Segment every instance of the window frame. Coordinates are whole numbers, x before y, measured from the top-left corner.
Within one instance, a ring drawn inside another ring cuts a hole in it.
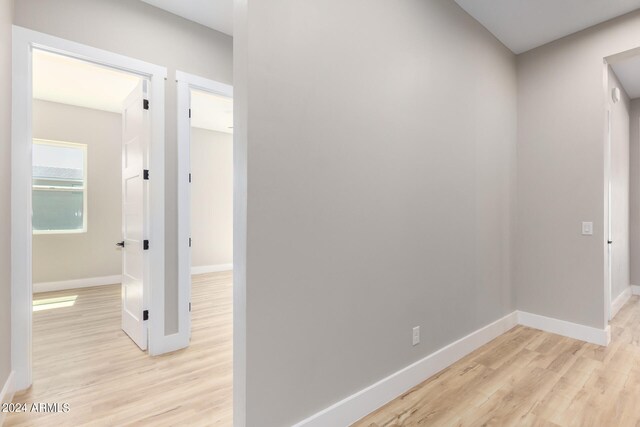
[[[44,145],[48,146],[68,148],[81,149],[83,156],[83,185],[82,189],[83,195],[83,223],[81,229],[67,230],[40,230],[32,229],[33,235],[56,235],[79,234],[83,234],[88,232],[88,145],[84,143],[69,142],[65,141],[50,140],[38,138],[33,138],[32,144]],[[80,191],[77,188],[68,190],[56,189],[55,190],[39,188],[40,191]],[[33,182],[33,164],[31,173],[32,177],[31,185],[32,197],[36,186]]]

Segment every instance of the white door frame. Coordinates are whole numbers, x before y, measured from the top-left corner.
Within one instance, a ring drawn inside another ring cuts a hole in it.
[[[611,218],[610,216],[611,202],[611,133],[612,111],[610,102],[609,81],[609,62],[607,58],[603,58],[603,94],[604,122],[602,139],[603,141],[603,170],[604,174],[603,187],[603,236],[603,250],[604,284],[603,289],[604,293],[603,297],[604,305],[604,327],[607,328],[611,319],[612,287],[611,278],[612,250],[611,246],[608,242],[611,238],[610,232]]]
[[[605,178],[607,204],[606,209],[606,229],[604,229],[606,249],[606,263],[605,298],[605,309],[607,322],[612,320],[612,310],[611,306],[613,298],[612,292],[613,286],[612,282],[613,278],[613,244],[608,242],[613,241],[612,224],[613,220],[612,215],[612,205],[613,201],[612,188],[612,107],[608,105],[606,110],[607,120],[606,129],[607,133],[606,142],[605,166],[606,180]]]
[[[110,52],[13,25],[12,86],[12,154],[11,215],[11,281],[12,301],[11,347],[12,367],[15,374],[15,390],[27,389],[32,383],[32,225],[31,221],[32,205],[31,199],[32,163],[32,52],[34,48],[64,55],[136,74],[150,80],[150,119],[151,133],[149,153],[150,177],[149,209],[154,215],[149,219],[150,261],[149,293],[146,297],[150,313],[148,324],[149,332],[149,355],[159,354],[164,336],[164,246],[165,242],[164,121],[164,105],[166,68]]]
[[[191,327],[191,318],[189,310],[189,306],[191,295],[191,253],[189,241],[191,230],[191,212],[190,181],[189,177],[191,170],[191,126],[189,112],[191,105],[191,90],[195,89],[232,98],[233,94],[232,86],[180,71],[176,71],[177,91],[178,166],[178,284],[179,288],[178,297],[178,316],[179,324],[177,333],[166,337],[167,340],[171,339],[171,349],[175,350],[187,347],[189,343]]]

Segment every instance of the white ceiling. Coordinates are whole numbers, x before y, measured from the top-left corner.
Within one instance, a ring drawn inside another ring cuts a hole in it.
[[[640,0],[454,0],[466,11],[483,25],[514,53],[518,54],[589,27],[640,8]]]
[[[121,113],[123,101],[133,90],[141,78],[133,75],[79,60],[34,49],[33,62],[33,97],[38,99],[112,112]]]
[[[39,50],[34,50],[33,61],[33,97],[37,99],[116,113],[121,113],[124,100],[134,89],[140,80],[137,76],[68,57]],[[192,91],[192,126],[227,133],[233,133],[233,103],[232,99],[197,91]]]
[[[640,97],[640,55],[638,55],[613,64],[611,66],[630,98],[633,99]]]
[[[233,131],[233,102],[231,98],[221,96],[194,90],[191,94],[191,106],[192,114],[191,123],[192,127],[212,130],[231,134]]]
[[[514,53],[518,54],[640,8],[640,0],[454,0],[466,11],[483,25]],[[147,3],[187,19],[201,24],[229,35],[233,35],[233,0],[141,0]]]
[[[229,35],[233,35],[233,0],[142,0],[144,2],[165,10],[174,14]]]

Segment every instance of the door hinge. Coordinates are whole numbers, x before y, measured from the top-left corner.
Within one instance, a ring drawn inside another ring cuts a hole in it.
[[[149,180],[149,170],[145,169],[144,171],[143,169],[143,179],[145,180]]]
[[[193,311],[192,310],[192,306],[190,301],[189,303],[189,312]]]
[[[143,99],[143,109],[145,110],[149,110],[149,100],[147,99]]]
[[[143,321],[147,321],[149,318],[149,312],[148,310],[144,310],[143,313]]]
[[[192,116],[191,109],[189,109],[189,118],[193,117]]]
[[[189,247],[193,246],[192,245],[192,240],[193,239],[189,238]]]
[[[190,172],[189,174],[189,183],[193,182],[192,181],[192,176]]]
[[[143,243],[143,250],[148,250],[149,248],[149,240],[144,240]]]

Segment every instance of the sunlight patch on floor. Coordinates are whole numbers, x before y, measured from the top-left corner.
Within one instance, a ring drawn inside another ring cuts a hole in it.
[[[50,298],[41,299],[33,301],[33,310],[34,312],[53,309],[59,308],[70,307],[74,305],[76,300],[78,296],[76,295],[69,296]]]

